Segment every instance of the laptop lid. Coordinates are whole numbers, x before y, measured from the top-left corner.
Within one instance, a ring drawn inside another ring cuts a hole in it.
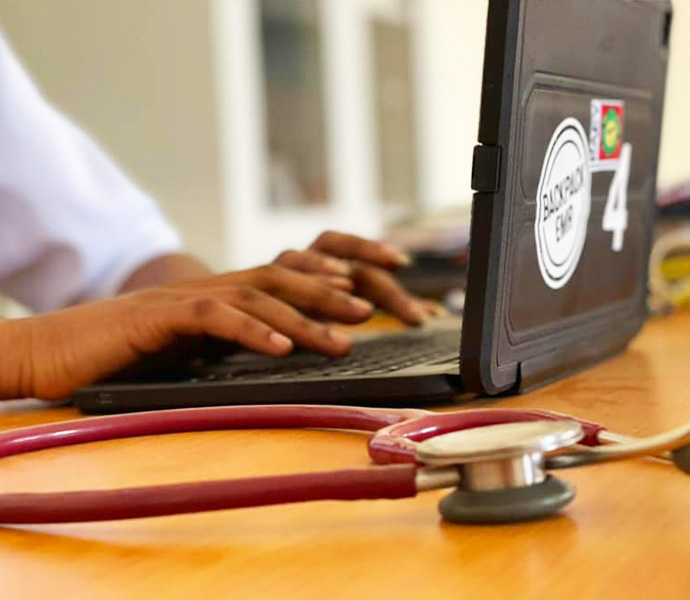
[[[653,223],[657,168],[671,21],[671,3],[663,0],[489,0],[479,138],[474,156],[471,249],[461,351],[461,376],[466,390],[490,394],[527,389],[580,369],[622,349],[638,331],[646,316],[646,282]]]

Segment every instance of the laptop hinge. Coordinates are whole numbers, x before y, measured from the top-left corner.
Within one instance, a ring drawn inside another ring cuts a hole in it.
[[[490,193],[497,192],[499,187],[501,150],[500,146],[486,145],[478,145],[474,147],[472,174],[472,189],[477,192]]]

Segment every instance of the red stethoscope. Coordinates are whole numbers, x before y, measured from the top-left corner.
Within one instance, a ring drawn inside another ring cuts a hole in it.
[[[513,409],[471,409],[441,413],[415,409],[378,409],[330,406],[286,405],[282,406],[238,406],[171,410],[90,418],[0,432],[0,458],[45,449],[90,442],[160,434],[217,430],[299,428],[333,429],[375,433],[368,442],[369,455],[376,466],[355,469],[118,489],[43,493],[0,493],[0,524],[25,524],[79,522],[136,518],[320,500],[390,499],[412,497],[422,491],[449,487],[456,488],[439,506],[445,519],[457,522],[504,522],[530,519],[552,514],[573,499],[574,488],[546,471],[647,455],[671,460],[682,470],[690,474],[690,424],[652,438],[639,439],[613,434],[601,425],[550,411]]]

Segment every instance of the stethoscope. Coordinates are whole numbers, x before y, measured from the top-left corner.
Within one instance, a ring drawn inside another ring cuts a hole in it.
[[[576,467],[649,455],[671,462],[690,475],[690,423],[655,437],[640,439],[613,434],[600,425],[549,411],[509,409],[472,409],[441,413],[415,409],[378,409],[330,406],[285,405],[281,406],[238,406],[172,410],[91,418],[11,430],[0,434],[0,457],[83,443],[148,435],[215,430],[286,428],[311,428],[374,432],[368,443],[370,457],[377,466],[355,469],[118,489],[41,493],[0,493],[0,524],[64,523],[136,518],[320,500],[403,499],[431,489],[456,488],[439,503],[442,516],[447,520],[462,523],[495,523],[528,520],[553,514],[573,499],[575,487],[547,473],[551,470]]]

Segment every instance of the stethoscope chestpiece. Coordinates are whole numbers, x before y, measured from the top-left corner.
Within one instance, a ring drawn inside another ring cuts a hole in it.
[[[416,459],[430,467],[446,467],[455,464],[460,472],[460,483],[457,489],[440,502],[440,512],[445,520],[460,523],[496,523],[529,520],[551,515],[570,502],[575,494],[575,487],[544,472],[544,454],[576,444],[583,436],[582,426],[574,421],[534,421],[509,423],[464,430],[436,436],[417,444]]]

